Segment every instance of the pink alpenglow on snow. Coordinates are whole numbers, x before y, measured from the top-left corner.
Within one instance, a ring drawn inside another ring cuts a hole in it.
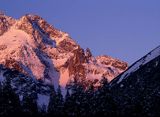
[[[99,81],[103,77],[107,78],[109,82],[110,81],[125,70],[127,69],[127,63],[113,58],[108,56],[102,56],[94,57],[89,49],[85,50],[78,45],[67,33],[63,32],[48,24],[45,20],[40,17],[36,15],[25,15],[19,19],[15,19],[1,14],[0,19],[3,18],[5,22],[1,22],[2,25],[0,26],[1,30],[0,35],[0,63],[9,68],[13,68],[35,79],[40,80],[47,84],[54,85],[56,89],[60,85],[63,89],[67,86],[65,85],[70,82],[72,78],[76,77],[85,78],[85,80],[93,80],[97,79]],[[8,24],[5,23],[8,22]]]

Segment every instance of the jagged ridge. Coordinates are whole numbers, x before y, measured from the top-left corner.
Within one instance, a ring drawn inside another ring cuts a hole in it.
[[[93,57],[89,49],[85,51],[74,41],[72,39],[68,34],[57,29],[50,25],[43,19],[36,15],[32,15],[28,14],[18,19],[14,19],[10,17],[3,15],[0,16],[0,20],[4,22],[0,22],[0,32],[1,30],[0,37],[0,63],[9,68],[13,68],[31,77],[42,81],[47,84],[54,84],[55,87],[57,87],[59,83],[64,88],[66,85],[72,78],[77,77],[81,78],[82,77],[88,80],[92,80],[96,79],[100,80],[102,77],[106,77],[110,81],[119,74],[124,71],[127,67],[127,63],[121,61],[116,59],[114,59],[108,56]]]

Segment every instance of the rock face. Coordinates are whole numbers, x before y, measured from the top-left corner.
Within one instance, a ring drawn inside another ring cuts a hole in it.
[[[96,79],[100,80],[102,77],[106,77],[110,81],[125,70],[127,69],[127,63],[121,61],[107,56],[102,56],[94,57],[89,49],[85,50],[78,45],[68,34],[59,30],[48,24],[45,20],[40,17],[36,15],[28,15],[30,14],[24,16],[19,19],[14,19],[10,17],[4,15],[0,15],[0,64],[1,64],[8,68],[13,68],[24,74],[28,76],[42,81],[47,84],[53,84],[56,88],[59,84],[64,88],[71,78],[76,77],[82,77],[88,80],[92,80]]]
[[[158,46],[158,47],[136,62],[123,73],[113,80],[110,84],[111,91],[113,95],[115,103],[117,106],[117,113],[122,116],[126,116],[124,115],[131,116],[159,116],[160,114],[160,110],[159,106],[160,102],[160,46]]]
[[[0,14],[0,35],[1,35],[9,29],[15,22],[15,20],[13,18],[6,16],[2,14]]]

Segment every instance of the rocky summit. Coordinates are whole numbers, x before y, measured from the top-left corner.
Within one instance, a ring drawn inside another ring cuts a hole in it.
[[[42,81],[46,84],[54,85],[56,87],[59,85],[65,87],[67,83],[69,83],[72,78],[76,77],[83,78],[87,81],[91,81],[96,80],[98,85],[100,80],[104,77],[110,81],[125,70],[127,69],[127,63],[111,57],[105,55],[94,57],[89,48],[85,50],[78,45],[68,34],[57,29],[51,25],[47,23],[44,19],[36,15],[32,15],[28,14],[24,16],[19,19],[15,19],[11,17],[1,14],[0,17],[0,64],[4,65],[6,68],[15,69],[29,77]]]

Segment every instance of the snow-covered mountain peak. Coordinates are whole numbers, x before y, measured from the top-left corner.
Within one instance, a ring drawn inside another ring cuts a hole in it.
[[[62,32],[46,22],[44,19],[36,15],[31,15],[29,14],[24,16],[19,19],[14,19],[10,17],[6,16],[0,17],[1,22],[0,23],[0,32],[1,30],[0,37],[0,64],[4,65],[4,66],[9,68],[13,68],[35,79],[41,80],[45,83],[50,84],[54,84],[55,88],[59,84],[64,88],[68,82],[69,83],[71,78],[76,77],[82,77],[86,79],[86,81],[96,79],[100,80],[102,77],[106,77],[110,81],[119,74],[128,68],[126,63],[108,56],[102,56],[94,57],[89,49],[85,50],[78,45],[66,32]]]
[[[49,39],[54,40],[57,46],[62,46],[62,48],[65,48],[64,45],[65,44],[67,43],[69,45],[70,43],[70,46],[77,46],[76,42],[71,39],[72,38],[68,36],[70,35],[66,33],[59,30],[55,28],[51,25],[47,23],[44,19],[36,15],[27,14],[29,15],[27,15],[26,15],[22,17],[16,22],[15,27],[18,29],[22,30],[31,35],[36,36],[34,35],[38,36],[40,36],[36,34],[39,33],[40,33],[41,36],[45,38],[43,39],[51,38]]]

